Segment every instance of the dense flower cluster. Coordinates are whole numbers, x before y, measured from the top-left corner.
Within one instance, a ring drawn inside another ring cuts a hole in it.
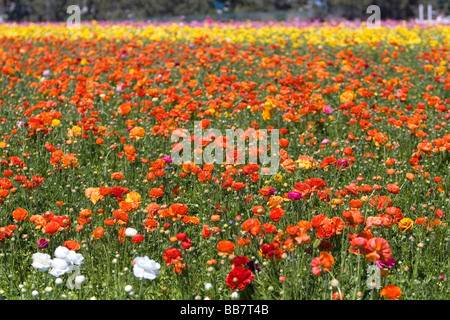
[[[376,30],[353,24],[254,23],[250,24],[105,24],[93,22],[73,31],[60,25],[2,24],[0,43],[0,224],[1,262],[13,279],[0,279],[3,290],[20,296],[17,281],[49,286],[43,271],[55,277],[63,277],[79,266],[90,281],[90,289],[76,293],[80,299],[93,292],[103,298],[190,298],[204,294],[216,300],[232,297],[284,299],[355,299],[382,298],[393,299],[448,295],[448,171],[450,140],[447,127],[450,116],[450,26],[441,25],[387,24]],[[262,141],[277,129],[280,137],[265,146],[245,148],[257,163],[248,163],[246,154],[234,149],[234,142],[228,139],[225,131],[239,129],[238,142]],[[231,163],[184,161],[176,164],[173,154],[202,156],[213,146],[232,159]],[[266,175],[269,164],[263,162],[263,155],[276,147],[280,161],[275,175]],[[374,267],[379,274],[376,290],[366,285],[366,270]],[[178,141],[182,138],[193,144],[190,152]],[[17,260],[29,259],[26,267],[17,265]]]

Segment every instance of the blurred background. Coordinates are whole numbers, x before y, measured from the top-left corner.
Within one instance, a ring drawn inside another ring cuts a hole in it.
[[[0,0],[0,21],[30,21],[34,22],[57,21],[66,21],[68,16],[66,12],[68,6],[77,4],[80,8],[82,20],[113,21],[184,21],[188,22],[209,20],[216,21],[287,21],[295,19],[306,20],[332,21],[337,19],[364,20],[369,16],[366,12],[368,6],[374,4],[381,8],[381,19],[409,20],[419,17],[419,3],[424,5],[424,18],[427,19],[427,4],[432,5],[432,19],[448,19],[450,14],[450,0],[382,0],[378,1],[368,0],[112,0]]]

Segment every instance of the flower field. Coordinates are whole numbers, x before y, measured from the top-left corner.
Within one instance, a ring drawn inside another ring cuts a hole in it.
[[[0,299],[99,299],[146,299],[365,300],[450,299],[449,210],[450,26],[387,22],[377,29],[358,24],[278,23],[107,24],[93,21],[73,30],[64,24],[0,24]],[[267,145],[236,150],[225,132],[237,129],[237,141],[269,141]],[[213,147],[231,157],[232,161],[193,161]],[[276,172],[270,172],[261,155],[276,149]],[[253,162],[245,161],[247,153],[258,160]],[[177,154],[192,160],[174,161]]]

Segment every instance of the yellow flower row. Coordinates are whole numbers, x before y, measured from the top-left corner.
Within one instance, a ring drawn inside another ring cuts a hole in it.
[[[90,23],[82,23],[79,29],[66,27],[66,24],[6,24],[0,25],[0,34],[9,38],[32,39],[41,39],[45,37],[55,37],[59,39],[68,39],[72,40],[83,39],[147,39],[155,41],[167,40],[176,41],[192,41],[199,38],[203,38],[207,41],[226,41],[234,43],[257,42],[263,44],[282,44],[287,41],[295,47],[311,44],[322,44],[348,46],[364,43],[369,44],[380,42],[396,43],[402,45],[414,45],[425,44],[433,46],[446,45],[450,42],[450,26],[438,25],[421,26],[417,25],[409,27],[405,24],[401,24],[394,26],[385,26],[378,28],[367,28],[364,23],[357,27],[352,27],[341,24],[337,26],[330,26],[325,23],[320,26],[313,26],[298,28],[287,25],[280,24],[257,27],[247,24],[206,24],[202,26],[196,26],[179,23],[160,25],[147,24],[137,25],[113,24],[99,24],[94,21]]]

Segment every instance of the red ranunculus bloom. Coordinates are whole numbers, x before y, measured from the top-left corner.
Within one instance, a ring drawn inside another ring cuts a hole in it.
[[[240,290],[244,290],[247,285],[251,283],[254,279],[255,278],[253,273],[248,269],[244,267],[239,266],[235,266],[233,270],[229,273],[225,280],[228,286],[233,290],[237,289],[236,288]]]

